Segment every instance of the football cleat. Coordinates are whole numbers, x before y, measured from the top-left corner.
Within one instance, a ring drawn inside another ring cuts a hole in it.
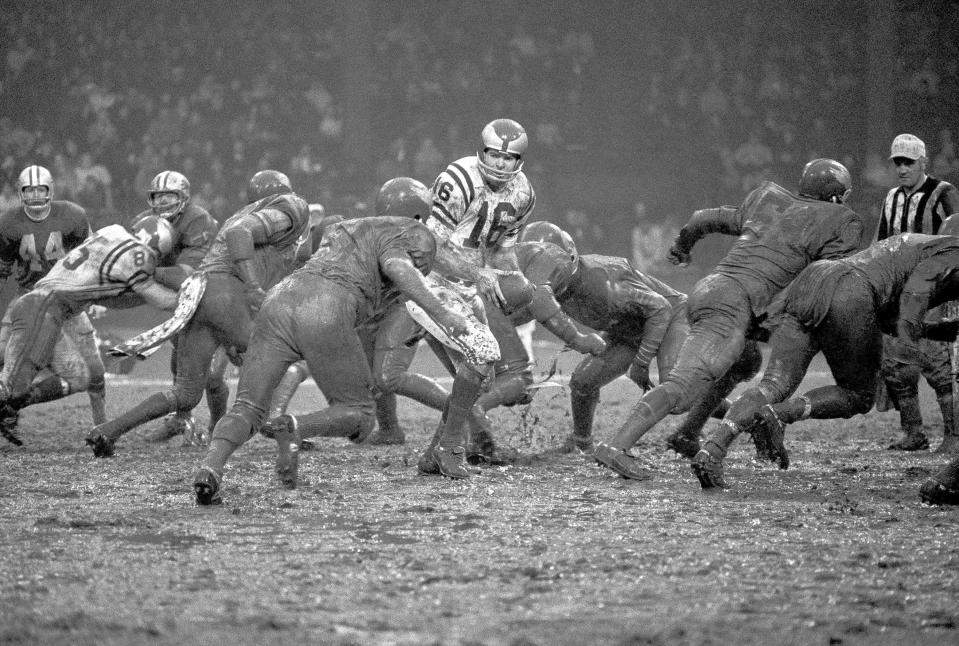
[[[379,427],[369,436],[368,444],[375,445],[400,445],[405,443],[406,439],[405,434],[402,429],[398,428],[386,429]]]
[[[187,418],[180,417],[175,413],[170,413],[163,418],[160,428],[152,435],[148,439],[148,441],[155,442],[164,442],[179,435],[187,436],[188,432],[191,437],[195,431],[196,425],[195,419],[191,416]]]
[[[9,405],[4,404],[0,409],[0,436],[16,446],[22,446],[23,443],[16,434],[18,422],[18,411]]]
[[[780,469],[789,469],[789,456],[784,444],[784,434],[786,426],[781,420],[772,405],[767,404],[756,413],[752,425],[748,430],[752,437],[758,458],[777,463]]]
[[[693,459],[701,449],[700,440],[696,437],[689,437],[680,431],[676,431],[667,437],[666,442],[666,446],[687,459]]]
[[[889,446],[888,450],[908,451],[909,452],[929,449],[929,442],[927,436],[920,430],[911,431],[907,431],[903,437]]]
[[[597,463],[610,469],[627,479],[646,480],[652,478],[652,473],[641,465],[638,459],[625,451],[611,446],[605,443],[597,443],[592,456]]]
[[[592,453],[594,449],[594,443],[591,434],[585,435],[573,432],[565,440],[562,448],[564,452],[569,453],[576,451],[588,454]]]
[[[706,447],[698,452],[691,463],[691,468],[704,490],[729,487],[724,478],[723,458],[725,451],[714,445],[708,443]],[[723,452],[722,456],[713,454]]]
[[[448,448],[444,448],[440,446],[436,446],[430,452],[438,470],[441,475],[454,479],[465,479],[470,477],[470,472],[467,468],[465,462],[465,447],[459,446]]]
[[[210,467],[204,465],[200,467],[195,474],[193,480],[193,488],[197,504],[205,506],[222,504],[222,500],[220,492],[222,477],[223,476]]]
[[[93,451],[94,457],[99,458],[105,458],[114,456],[115,439],[113,439],[101,434],[97,434],[86,438],[85,442]]]

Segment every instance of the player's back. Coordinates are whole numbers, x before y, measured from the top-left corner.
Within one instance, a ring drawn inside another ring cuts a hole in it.
[[[79,298],[90,300],[119,295],[137,283],[146,280],[153,274],[155,258],[151,250],[120,225],[112,225],[98,230],[82,244],[57,263],[44,278],[37,282],[35,289],[74,295]]]
[[[772,182],[765,182],[747,196],[739,210],[742,232],[738,240],[713,272],[733,278],[741,284],[748,295],[753,312],[758,315],[768,304],[773,296],[785,287],[810,263],[819,259],[834,259],[848,256],[859,250],[862,238],[862,221],[856,213],[843,205],[797,196]]]
[[[897,298],[909,277],[920,263],[935,259],[943,273],[954,272],[959,265],[959,237],[909,233],[895,235],[873,244],[866,249],[842,261],[860,272],[869,282],[876,296],[877,302],[884,302]]]
[[[294,276],[307,278],[311,275],[319,275],[347,288],[376,309],[397,298],[398,292],[380,270],[380,259],[389,253],[397,252],[411,258],[418,254],[431,268],[436,254],[436,242],[429,230],[417,220],[398,217],[370,217],[350,220],[333,225],[324,231],[322,244],[304,266],[294,272]]]

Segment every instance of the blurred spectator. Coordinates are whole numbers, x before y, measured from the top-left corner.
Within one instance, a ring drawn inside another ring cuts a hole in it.
[[[10,181],[4,181],[3,183],[2,190],[0,190],[0,212],[3,212],[11,208],[15,208],[20,204],[20,200],[15,189]]]
[[[663,274],[671,272],[673,266],[667,261],[667,253],[678,231],[673,227],[651,221],[645,202],[637,201],[633,207],[633,224],[631,232],[631,254],[630,259],[634,267],[643,273],[659,277]]]
[[[112,189],[112,176],[105,166],[95,162],[91,153],[86,152],[81,155],[75,170],[75,175],[78,188],[77,201],[87,209],[113,211],[114,207]]]
[[[439,149],[432,138],[428,137],[423,137],[413,156],[413,178],[435,178],[445,167],[446,161],[445,156]]]

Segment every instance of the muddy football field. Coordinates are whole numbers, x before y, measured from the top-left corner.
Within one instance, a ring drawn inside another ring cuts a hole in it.
[[[933,453],[905,454],[884,450],[898,434],[897,414],[875,412],[846,421],[800,422],[786,432],[793,464],[787,472],[754,461],[748,437],[738,441],[726,462],[730,491],[704,495],[684,459],[662,447],[674,417],[652,430],[638,447],[657,474],[648,482],[626,481],[583,456],[556,451],[571,428],[566,391],[557,386],[539,389],[531,405],[494,411],[499,443],[519,454],[514,466],[483,468],[467,482],[417,475],[415,462],[435,424],[437,413],[401,398],[399,414],[407,432],[406,446],[355,446],[344,440],[326,440],[302,455],[298,490],[282,490],[273,475],[274,443],[257,437],[238,451],[225,474],[223,506],[196,507],[190,480],[203,449],[148,441],[154,423],[123,437],[113,459],[95,460],[82,441],[90,418],[84,394],[29,410],[21,416],[23,447],[0,446],[0,644],[536,644],[956,644],[959,636],[959,510],[920,504],[917,487],[945,461]],[[157,389],[165,361],[157,357],[108,384],[108,412],[113,414]],[[595,433],[608,438],[639,393],[622,379],[604,390]],[[941,438],[941,421],[930,390],[923,385],[923,403],[933,447]],[[323,403],[310,381],[293,400],[292,413]],[[564,356],[556,380],[562,385],[576,358]],[[804,390],[827,379],[820,365],[802,386]],[[424,357],[416,369],[442,374]],[[556,347],[545,345],[538,352],[547,360]]]

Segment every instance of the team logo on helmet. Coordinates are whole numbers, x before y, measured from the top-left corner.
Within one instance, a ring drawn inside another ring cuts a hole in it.
[[[152,179],[148,193],[148,203],[153,213],[158,216],[169,219],[174,217],[183,211],[190,198],[190,183],[184,175],[175,171],[163,171]]]
[[[387,181],[378,191],[373,212],[378,216],[408,217],[425,221],[428,217],[430,211],[432,199],[430,191],[423,183],[408,177],[398,177]]]
[[[483,148],[477,155],[479,170],[484,179],[494,184],[502,184],[507,182],[522,170],[523,163],[522,156],[526,151],[528,144],[528,137],[524,128],[515,120],[502,118],[492,121],[483,128],[481,135]],[[501,168],[492,161],[489,151],[496,151],[502,154],[507,154],[512,158],[511,163]]]
[[[172,225],[165,219],[159,216],[149,215],[141,218],[132,225],[131,229],[137,239],[154,250],[161,256],[168,254],[173,248],[174,233]]]
[[[806,164],[803,170],[799,188],[800,195],[824,201],[841,203],[848,199],[852,189],[851,174],[845,166],[837,161],[825,158],[813,159]]]
[[[52,176],[46,168],[38,165],[31,165],[24,169],[18,177],[18,190],[23,210],[29,219],[36,221],[41,221],[47,218],[50,212],[53,193],[53,183]]]
[[[288,177],[284,173],[274,170],[262,170],[253,175],[249,181],[247,189],[247,200],[251,203],[272,195],[281,194],[289,194],[293,192],[292,185]]]

